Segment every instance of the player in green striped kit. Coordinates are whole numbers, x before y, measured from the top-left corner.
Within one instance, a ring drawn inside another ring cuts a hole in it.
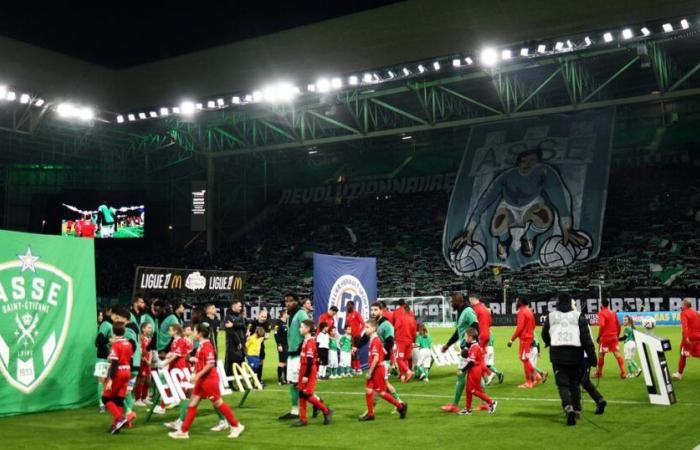
[[[467,328],[474,328],[478,330],[478,323],[476,314],[472,308],[465,300],[463,294],[459,293],[452,294],[452,309],[457,312],[458,318],[455,331],[449,340],[441,349],[444,354],[454,343],[459,342],[461,350],[468,347],[464,338]],[[466,372],[459,370],[457,376],[457,381],[455,387],[453,402],[441,407],[442,411],[456,413],[460,411],[459,404],[466,385]]]
[[[634,321],[632,317],[627,314],[624,318],[624,323],[625,327],[623,331],[623,335],[618,339],[624,342],[623,346],[625,359],[627,370],[627,378],[637,377],[642,373],[642,369],[638,365],[635,360],[636,348],[636,344],[634,336]]]
[[[341,336],[339,341],[340,349],[340,354],[339,369],[341,377],[347,377],[352,376],[351,366],[352,350],[352,346],[351,327],[347,326],[345,329],[345,333]]]
[[[279,417],[279,420],[293,420],[299,418],[299,393],[297,388],[297,384],[299,380],[300,360],[300,350],[304,339],[301,334],[300,327],[304,320],[309,320],[308,314],[300,305],[298,297],[294,294],[287,294],[285,297],[285,302],[289,316],[288,319],[288,326],[287,341],[288,345],[287,370],[287,380],[290,385],[291,408],[289,412]]]

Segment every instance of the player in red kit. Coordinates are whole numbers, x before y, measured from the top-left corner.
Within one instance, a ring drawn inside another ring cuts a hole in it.
[[[209,339],[210,329],[207,324],[198,324],[196,331],[196,339],[200,342],[196,353],[195,372],[190,381],[194,386],[184,422],[179,429],[168,434],[173,439],[189,439],[188,431],[195,419],[198,405],[202,398],[208,398],[219,412],[223,415],[230,426],[231,430],[228,438],[237,438],[246,428],[238,422],[229,406],[222,401],[220,390],[220,381],[216,366],[216,355],[213,345]]]
[[[291,425],[297,427],[305,426],[308,424],[307,413],[307,402],[312,404],[314,408],[320,410],[324,416],[324,426],[331,423],[333,411],[326,406],[314,393],[316,387],[318,366],[318,350],[316,341],[313,336],[314,328],[314,323],[310,320],[304,320],[300,326],[300,333],[304,340],[302,344],[300,358],[301,356],[298,388],[300,400],[299,409],[299,420]]]
[[[483,352],[485,352],[489,342],[490,336],[490,330],[492,319],[491,312],[476,296],[470,295],[469,297],[469,301],[477,317],[477,321],[479,325],[479,344]],[[483,373],[487,384],[491,384],[492,380],[496,375],[485,364]]]
[[[593,377],[598,378],[602,377],[603,371],[604,360],[606,353],[611,352],[615,355],[620,369],[620,377],[626,379],[624,360],[619,351],[618,344],[621,327],[617,316],[609,307],[609,300],[606,298],[601,301],[602,306],[598,315],[599,335],[598,333],[599,352],[599,356],[597,365],[597,369]]]
[[[190,343],[184,338],[184,329],[178,324],[174,324],[169,327],[169,334],[173,339],[170,346],[170,350],[167,354],[164,360],[160,363],[161,367],[168,367],[168,370],[179,369],[189,369],[188,356],[192,348]]]
[[[396,361],[399,369],[401,382],[405,383],[409,381],[413,378],[414,374],[410,367],[410,361],[417,332],[417,324],[414,316],[406,304],[404,299],[400,299],[397,304],[397,307],[393,314],[395,334]]]
[[[695,357],[700,358],[700,314],[692,308],[690,301],[684,299],[681,309],[682,340],[680,348],[681,353],[679,361],[679,367],[678,372],[673,374],[672,377],[677,380],[682,380],[685,368],[687,357]]]
[[[386,371],[384,363],[385,353],[383,344],[377,333],[377,320],[371,319],[365,324],[365,333],[370,339],[368,355],[368,361],[369,367],[366,376],[366,395],[367,413],[359,417],[360,421],[374,421],[374,396],[376,391],[382,398],[396,407],[400,415],[400,419],[404,419],[407,414],[408,405],[394,398],[391,394],[387,393],[387,383],[385,377]]]
[[[350,326],[352,333],[353,348],[351,364],[352,370],[355,374],[362,374],[359,356],[357,350],[360,338],[365,327],[365,323],[363,317],[356,309],[353,301],[348,301],[346,305],[345,326]]]
[[[335,328],[336,324],[335,323],[335,319],[339,309],[335,306],[331,306],[327,312],[323,313],[319,316],[318,323],[319,327],[321,323],[326,323],[329,330]],[[317,336],[320,332],[320,327],[316,332]]]
[[[108,357],[110,365],[108,376],[104,384],[104,389],[102,399],[106,409],[110,412],[113,418],[112,426],[110,430],[112,434],[117,434],[129,422],[124,414],[124,399],[126,395],[129,381],[131,377],[131,365],[133,354],[135,349],[129,341],[124,338],[125,330],[125,324],[119,322],[113,324],[112,332],[116,339],[112,343],[111,350]]]
[[[497,406],[497,402],[491,399],[483,390],[482,383],[483,369],[486,367],[484,359],[484,352],[478,341],[480,339],[479,332],[475,329],[470,327],[465,334],[465,339],[469,347],[462,350],[463,356],[466,356],[466,364],[463,370],[467,372],[466,397],[466,407],[457,414],[463,415],[472,415],[472,402],[473,396],[480,398],[488,405],[489,414],[493,414],[496,410]]]
[[[518,298],[517,326],[515,331],[507,345],[511,347],[515,339],[520,339],[518,356],[523,365],[525,374],[526,382],[518,387],[523,388],[532,388],[542,377],[536,372],[529,359],[529,355],[534,338],[534,332],[536,325],[534,315],[526,299]]]

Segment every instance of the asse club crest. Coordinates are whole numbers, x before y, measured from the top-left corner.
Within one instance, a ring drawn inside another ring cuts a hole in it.
[[[41,256],[33,254],[31,248],[27,248],[23,253],[19,253],[16,259],[8,261],[0,261],[0,370],[9,384],[24,394],[29,394],[40,385],[50,373],[60,354],[66,338],[73,305],[73,279],[58,268],[41,260]]]

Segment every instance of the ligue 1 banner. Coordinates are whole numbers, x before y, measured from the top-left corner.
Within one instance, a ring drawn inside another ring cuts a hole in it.
[[[133,295],[162,294],[162,295],[187,296],[194,294],[210,295],[223,294],[230,294],[233,298],[244,299],[246,280],[246,272],[238,271],[206,270],[174,268],[146,267],[138,266],[136,272]]]
[[[613,110],[594,111],[481,125],[473,128],[460,166],[447,213],[443,237],[443,256],[456,275],[470,275],[488,266],[499,266],[515,270],[534,264],[547,268],[563,268],[595,258],[599,252],[609,173]]]
[[[93,240],[67,240],[59,236],[38,235],[0,230],[0,371],[4,380],[0,384],[0,416],[82,407],[94,402],[97,394],[93,373],[96,357],[94,345],[96,325],[94,255]]]
[[[360,313],[365,321],[369,319],[369,307],[377,298],[376,258],[348,257],[313,253],[313,274],[314,320],[317,322],[321,314],[328,311],[330,307],[334,306],[338,307],[337,328],[339,333],[343,334],[345,328],[348,302],[352,301],[356,311]],[[367,350],[366,346],[360,354],[362,365],[366,362]]]

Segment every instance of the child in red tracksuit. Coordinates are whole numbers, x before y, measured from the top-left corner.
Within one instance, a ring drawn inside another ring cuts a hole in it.
[[[301,346],[299,380],[297,387],[299,392],[299,420],[291,425],[297,427],[305,426],[308,424],[307,415],[307,402],[312,404],[315,410],[320,410],[324,416],[324,420],[323,424],[327,425],[331,423],[333,411],[324,404],[319,397],[314,395],[317,380],[318,364],[318,349],[316,341],[314,337],[314,322],[311,320],[304,320],[300,326],[300,333],[304,340]]]
[[[116,338],[112,343],[111,350],[108,357],[110,365],[108,376],[104,384],[104,388],[102,399],[106,409],[110,412],[113,418],[111,433],[116,435],[128,422],[124,414],[124,401],[131,376],[131,362],[134,351],[131,343],[124,338],[125,326],[122,322],[115,322],[111,330]]]
[[[463,350],[467,359],[467,364],[463,370],[467,370],[466,397],[466,407],[457,414],[462,415],[472,415],[472,397],[476,396],[486,402],[489,407],[489,414],[493,414],[496,410],[497,406],[497,402],[491,399],[484,391],[481,383],[483,372],[486,366],[484,361],[483,352],[479,344],[479,335],[477,329],[469,327],[467,330],[465,337],[468,347]]]
[[[151,373],[152,354],[149,350],[152,338],[153,328],[151,324],[145,321],[141,326],[141,335],[140,339],[141,357],[135,392],[136,401],[135,406],[146,406],[146,402],[150,385]]]

